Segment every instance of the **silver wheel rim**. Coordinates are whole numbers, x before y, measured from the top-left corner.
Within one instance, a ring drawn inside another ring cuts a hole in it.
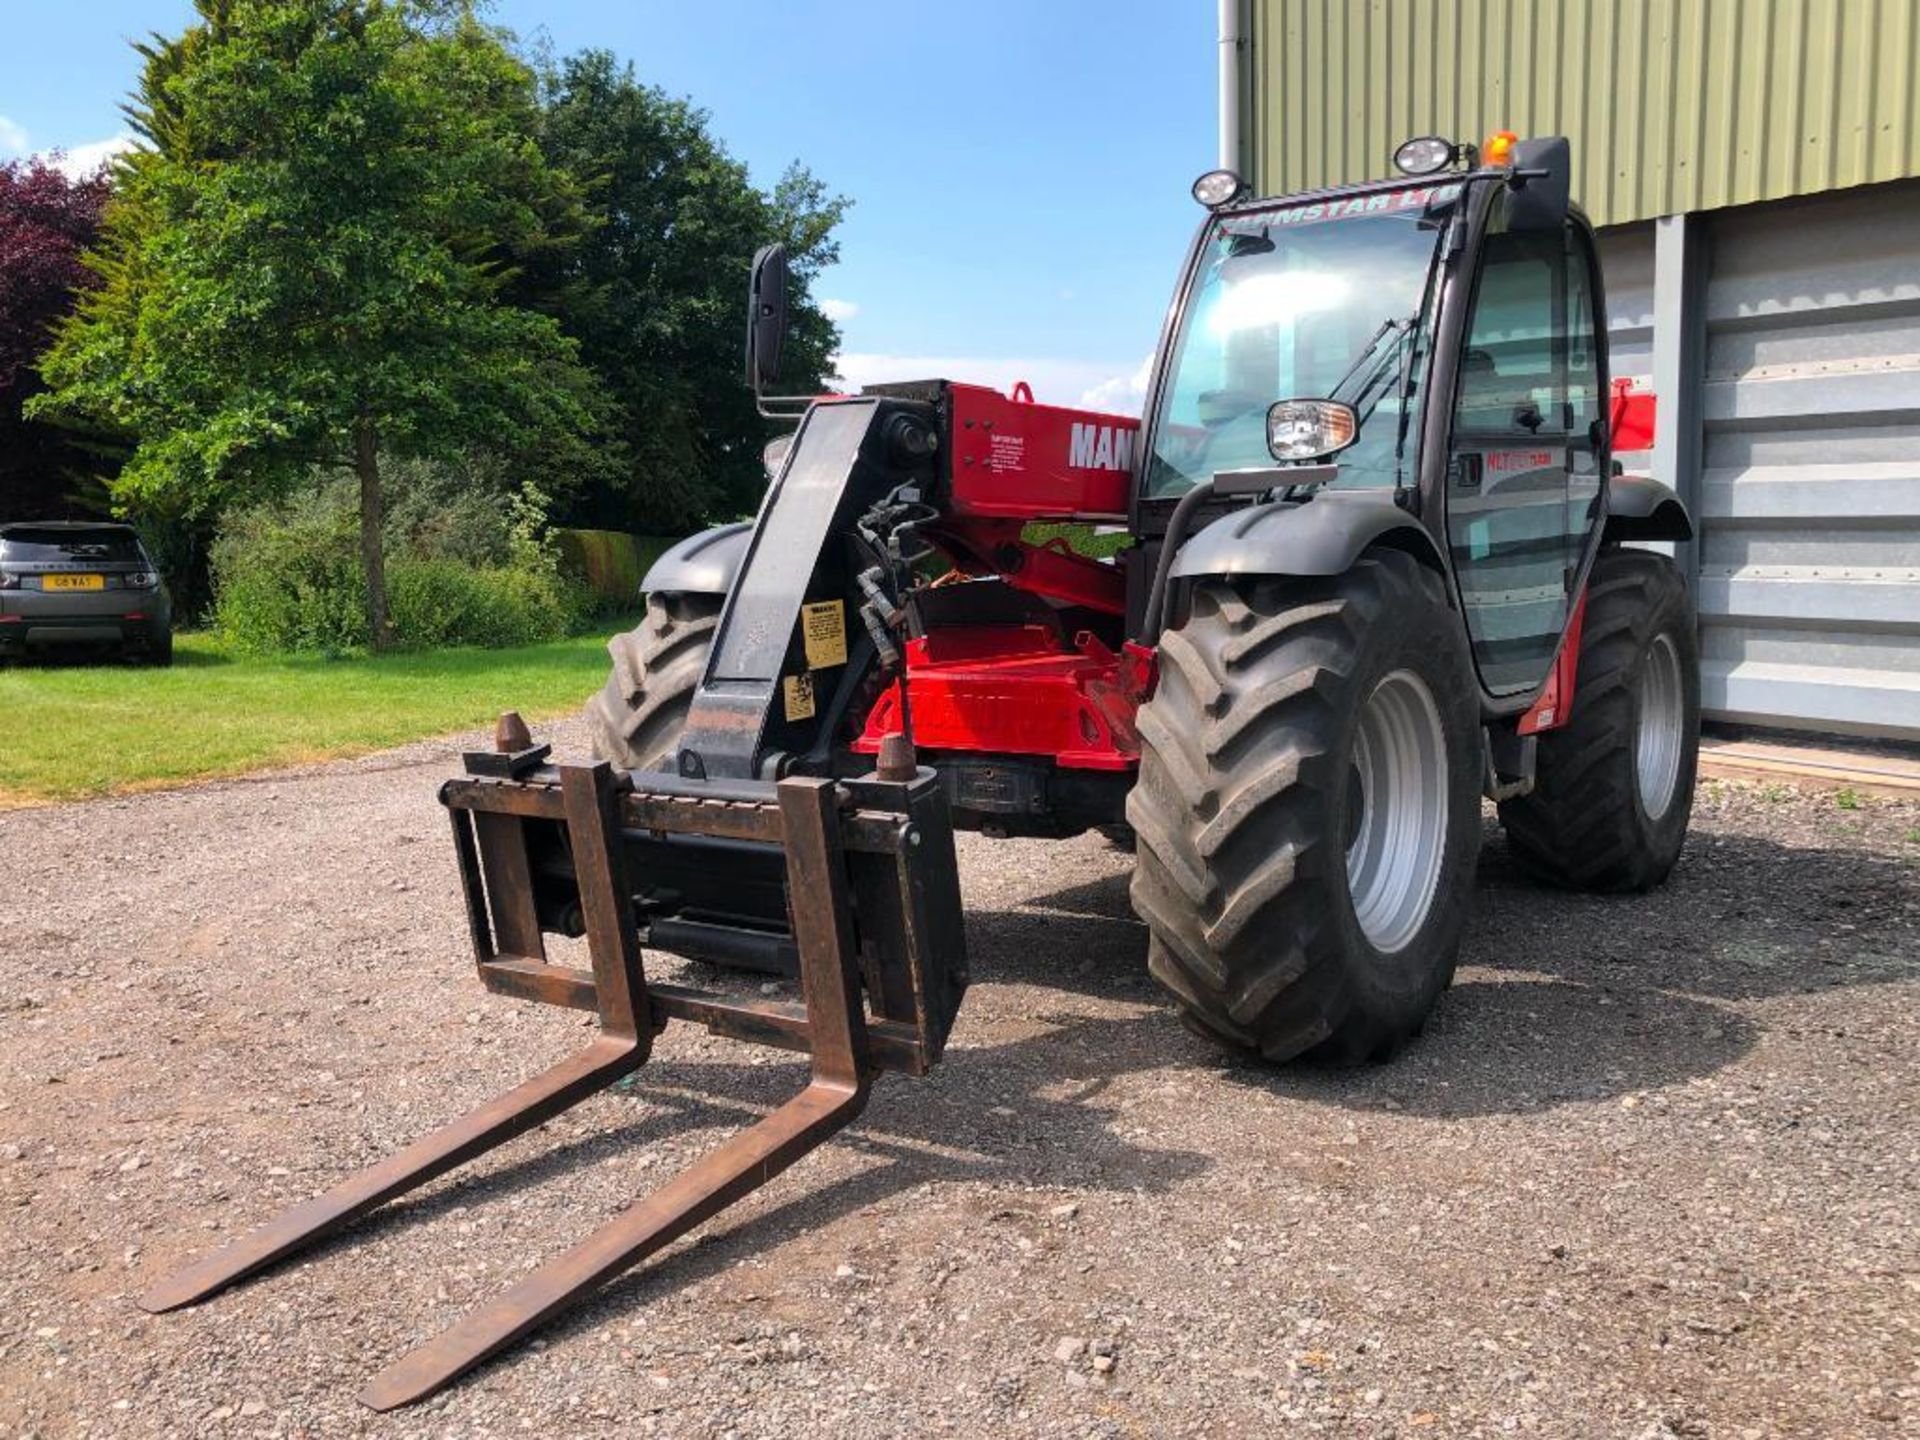
[[[1404,948],[1421,927],[1433,902],[1444,856],[1448,801],[1446,744],[1438,707],[1426,682],[1409,670],[1397,670],[1382,679],[1367,699],[1356,730],[1349,794],[1347,872],[1354,913],[1369,943],[1387,954]]]
[[[1672,802],[1677,783],[1683,744],[1683,698],[1679,655],[1671,637],[1663,633],[1654,637],[1641,672],[1635,750],[1635,769],[1641,804],[1647,816],[1656,819],[1664,814]]]

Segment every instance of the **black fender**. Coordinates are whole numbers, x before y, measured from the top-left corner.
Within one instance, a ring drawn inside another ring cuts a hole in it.
[[[640,583],[641,594],[666,593],[724,595],[729,591],[745,557],[754,527],[751,521],[739,521],[705,530],[676,543],[655,560]]]
[[[1621,474],[1610,477],[1607,493],[1608,512],[1603,539],[1608,542],[1623,541],[1685,541],[1695,537],[1694,525],[1682,501],[1671,487],[1644,474]]]
[[[1304,502],[1273,501],[1230,512],[1203,528],[1183,545],[1170,572],[1175,580],[1230,575],[1316,576],[1345,573],[1370,546],[1381,545],[1404,550],[1444,574],[1444,561],[1430,535],[1418,521],[1394,502],[1390,489],[1323,492]]]

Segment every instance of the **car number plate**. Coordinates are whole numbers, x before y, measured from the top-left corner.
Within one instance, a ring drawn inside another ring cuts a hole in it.
[[[48,591],[98,591],[104,589],[104,576],[97,574],[50,574],[42,576],[42,589]]]

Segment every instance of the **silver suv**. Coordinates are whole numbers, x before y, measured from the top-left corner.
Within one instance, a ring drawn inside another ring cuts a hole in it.
[[[93,522],[0,523],[0,658],[18,658],[60,646],[109,646],[129,658],[166,666],[172,659],[171,602],[153,560],[131,526]]]

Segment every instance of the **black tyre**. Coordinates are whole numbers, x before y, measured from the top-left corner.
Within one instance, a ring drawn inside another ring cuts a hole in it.
[[[146,664],[157,667],[170,667],[173,662],[173,637],[170,630],[160,636],[158,640],[152,643],[145,657]]]
[[[1597,892],[1643,891],[1665,880],[1679,857],[1687,831],[1696,774],[1699,721],[1698,647],[1693,606],[1682,576],[1670,558],[1645,551],[1616,549],[1601,552],[1590,575],[1571,723],[1539,736],[1535,787],[1530,794],[1501,803],[1499,810],[1512,853],[1523,867],[1555,884]]]
[[[604,689],[589,702],[585,714],[595,755],[628,770],[670,770],[693,695],[703,672],[723,601],[720,595],[650,595],[641,625],[608,641],[613,668]]]
[[[1162,636],[1158,690],[1139,715],[1143,765],[1126,813],[1139,838],[1132,901],[1150,931],[1150,970],[1172,993],[1188,1025],[1227,1046],[1279,1062],[1304,1054],[1341,1062],[1388,1057],[1418,1032],[1453,971],[1472,889],[1480,837],[1478,712],[1462,630],[1438,576],[1402,553],[1377,551],[1339,577],[1198,585],[1186,623]]]

